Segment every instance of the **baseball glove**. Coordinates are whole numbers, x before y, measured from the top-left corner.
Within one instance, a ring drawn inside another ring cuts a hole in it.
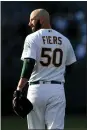
[[[21,91],[17,90],[15,90],[13,94],[12,106],[15,113],[22,118],[26,117],[28,113],[30,113],[33,108],[33,106],[31,102],[25,97]]]

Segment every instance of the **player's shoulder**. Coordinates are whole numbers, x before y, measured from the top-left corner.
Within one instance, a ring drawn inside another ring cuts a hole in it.
[[[56,35],[60,36],[64,41],[70,42],[70,41],[66,36],[59,32],[53,29],[53,31],[54,31]]]
[[[58,37],[59,35],[62,39],[62,41],[63,45],[69,47],[67,46],[71,46],[71,43],[69,39],[64,35],[59,32],[56,31],[57,34],[58,32]]]
[[[39,33],[39,29],[38,31],[32,33],[26,36],[26,38],[27,40],[32,39],[33,40],[37,38],[38,38]]]

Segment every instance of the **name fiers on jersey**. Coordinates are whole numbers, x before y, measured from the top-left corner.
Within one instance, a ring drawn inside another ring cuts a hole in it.
[[[61,37],[51,36],[42,36],[43,44],[57,44],[61,45],[62,43],[62,38]]]

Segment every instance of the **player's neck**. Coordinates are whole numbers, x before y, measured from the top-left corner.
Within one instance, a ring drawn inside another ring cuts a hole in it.
[[[49,24],[43,24],[42,27],[42,29],[51,29],[51,25]]]

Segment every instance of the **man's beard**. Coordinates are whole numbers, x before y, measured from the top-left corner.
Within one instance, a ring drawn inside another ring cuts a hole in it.
[[[41,29],[41,27],[40,20],[38,20],[36,24],[32,30],[32,32],[36,32],[37,30]]]

